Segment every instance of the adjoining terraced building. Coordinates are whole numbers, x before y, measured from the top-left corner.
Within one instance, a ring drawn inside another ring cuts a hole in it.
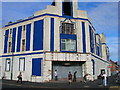
[[[52,80],[53,79],[54,73],[53,73],[56,69],[58,72],[58,77],[59,79],[66,78],[69,71],[73,74],[76,70],[77,72],[77,77],[82,77],[87,73],[91,74],[95,80],[99,74],[103,71],[105,71],[109,76],[110,74],[110,69],[108,68],[109,62],[109,50],[107,45],[106,44],[106,38],[103,33],[101,34],[97,34],[96,31],[92,25],[90,20],[87,15],[86,11],[78,10],[78,4],[77,0],[67,0],[68,2],[65,0],[54,0],[52,4],[47,6],[46,10],[42,10],[35,12],[33,16],[22,20],[17,21],[12,23],[12,22],[6,25],[1,29],[2,44],[0,52],[2,56],[1,55],[0,60],[2,63],[0,69],[2,70],[1,75],[2,78],[3,76],[6,80],[7,79],[17,80],[17,75],[22,71],[23,81],[43,82]]]

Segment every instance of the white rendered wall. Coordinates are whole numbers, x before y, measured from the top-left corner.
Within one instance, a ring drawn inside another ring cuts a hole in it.
[[[106,74],[109,76],[110,76],[110,70],[108,67],[109,64],[100,60],[101,59],[95,58],[93,55],[92,58],[95,62],[95,73],[94,78],[97,79],[97,76],[101,73],[101,69],[105,69]],[[107,69],[109,72],[109,73],[107,73]]]
[[[60,20],[57,16],[55,19],[54,17],[54,51],[60,51]]]
[[[73,17],[77,17],[78,12],[77,14],[78,6],[78,0],[74,0],[72,1],[73,3],[73,10],[74,14],[73,12]]]
[[[42,82],[43,80],[42,81],[43,75],[43,69],[44,71],[43,66],[42,67],[41,71],[42,69],[42,76],[35,76],[37,77],[32,76],[32,58],[38,58],[43,58],[43,54],[38,54],[40,55],[36,54],[36,55],[32,55],[20,56],[13,56],[13,80],[17,80],[17,76],[18,76],[20,72],[19,69],[19,58],[24,57],[25,57],[25,71],[22,71],[22,75],[23,81],[27,81],[38,82]],[[5,71],[5,65],[6,57],[3,58],[3,63],[4,71],[6,78],[4,79],[11,79],[11,69],[10,67],[10,71]],[[44,60],[42,59],[42,63],[43,65]],[[6,58],[11,58],[12,60],[12,57],[8,57]]]
[[[62,16],[62,0],[55,0],[56,2],[56,6],[54,6],[48,5],[45,10],[41,10],[34,13],[34,16],[45,14],[47,13],[48,14],[54,14]]]
[[[90,52],[90,35],[89,30],[89,26],[88,22],[85,22],[85,34],[86,38],[85,36],[86,40],[86,52]]]
[[[46,82],[50,81],[52,78],[52,61],[48,61],[44,60],[43,67],[43,81]]]
[[[80,20],[78,21],[77,21],[76,25],[77,23],[76,27],[77,25],[77,30],[76,28],[77,32],[77,52],[82,52],[83,50],[82,37],[82,25]]]
[[[51,18],[49,17],[45,17],[44,22],[44,39],[43,37],[44,41],[43,39],[44,43],[43,45],[44,51],[50,51],[50,29],[51,23],[50,25],[51,21],[50,22]]]

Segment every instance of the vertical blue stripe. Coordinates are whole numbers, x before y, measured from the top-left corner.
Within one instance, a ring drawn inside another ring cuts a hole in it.
[[[20,26],[19,25],[18,30],[17,43],[17,48],[16,52],[20,52],[21,39],[22,30],[22,26]]]
[[[6,29],[5,34],[4,38],[5,36],[4,43],[4,53],[7,53],[7,49],[8,43],[7,45],[8,41],[8,36],[9,38],[8,34],[9,36],[9,30],[7,30]]]
[[[93,32],[91,26],[89,26],[90,39],[90,50],[93,54],[94,52],[94,41]]]
[[[95,75],[95,62],[92,58],[92,62],[93,70],[93,75]]]
[[[51,18],[51,29],[50,42],[50,51],[54,51],[54,18]]]
[[[74,12],[73,11],[73,5],[71,0],[70,4],[71,8],[71,15],[72,17]]]
[[[100,56],[100,51],[98,50],[100,50],[98,45],[97,47],[97,55]]]
[[[89,29],[90,41],[90,50],[92,53],[92,38],[91,31],[91,27],[89,25]]]
[[[96,45],[97,47],[96,37],[96,33],[95,35],[95,49],[97,52],[97,48]],[[96,52],[95,53],[96,55]]]
[[[99,56],[101,56],[101,42],[99,38]]]
[[[85,26],[85,22],[82,22],[82,34],[83,46],[83,53],[86,53],[86,39]]]
[[[12,41],[12,52],[15,52],[15,46],[16,34],[16,28],[13,28]]]
[[[34,24],[34,29],[33,42],[33,51],[39,50],[43,50],[43,20],[38,20],[40,21],[35,21]]]
[[[30,49],[30,41],[31,29],[31,24],[27,24],[26,27],[26,51],[29,51]]]

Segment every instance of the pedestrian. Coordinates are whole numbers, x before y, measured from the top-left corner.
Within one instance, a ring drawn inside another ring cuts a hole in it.
[[[58,76],[57,71],[56,69],[54,73],[55,78],[56,82],[58,80]]]
[[[99,83],[101,85],[104,78],[102,72],[98,77],[99,81],[98,85]]]
[[[85,80],[83,80],[85,84],[87,82],[87,78],[88,74],[85,74],[83,78]]]
[[[20,80],[22,84],[22,76],[21,71],[17,77],[18,79],[17,84]]]
[[[68,74],[68,80],[70,86],[72,82],[72,75],[70,71]]]
[[[117,74],[116,81],[116,83],[120,84],[120,70]]]
[[[73,82],[76,82],[76,77],[77,71],[74,72]]]
[[[104,71],[103,76],[103,85],[106,86],[107,86],[107,75]]]

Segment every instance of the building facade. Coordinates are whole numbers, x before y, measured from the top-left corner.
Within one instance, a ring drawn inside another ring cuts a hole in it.
[[[70,70],[73,74],[76,70],[77,72],[77,77],[82,77],[87,73],[91,75],[95,80],[99,74],[103,71],[105,71],[109,76],[110,74],[110,70],[108,67],[109,63],[108,58],[109,60],[109,50],[107,45],[106,44],[106,38],[103,33],[101,34],[97,34],[96,31],[92,25],[90,20],[87,15],[86,11],[78,10],[78,4],[77,0],[73,0],[70,2],[65,2],[66,0],[61,1],[57,0],[54,0],[52,4],[47,6],[45,10],[43,10],[35,12],[33,16],[22,20],[19,20],[15,22],[11,22],[4,27],[2,28],[1,33],[2,41],[1,52],[0,50],[1,55],[0,60],[2,63],[0,67],[2,72],[1,73],[1,77],[3,77],[7,79],[17,80],[17,75],[22,71],[23,81],[42,82],[49,81],[54,78],[54,71],[57,70],[58,72],[58,79],[67,78],[68,73]]]

